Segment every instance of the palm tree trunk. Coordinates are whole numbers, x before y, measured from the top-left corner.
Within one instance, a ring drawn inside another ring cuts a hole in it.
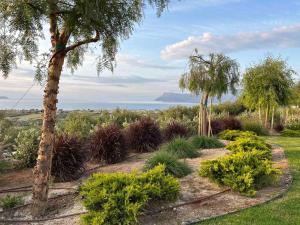
[[[59,81],[62,69],[64,63],[64,59],[65,55],[59,54],[53,58],[48,67],[48,77],[46,86],[44,92],[43,108],[44,108],[42,131],[41,139],[38,154],[37,163],[34,169],[33,197],[32,212],[32,216],[37,217],[43,215],[45,211],[47,203],[48,195],[48,182],[50,178],[51,172],[52,154],[54,145],[55,135],[55,126],[57,97],[59,85]]]

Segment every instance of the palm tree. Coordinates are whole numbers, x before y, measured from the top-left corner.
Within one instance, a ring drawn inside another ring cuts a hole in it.
[[[238,63],[234,60],[222,54],[212,53],[205,57],[199,54],[197,50],[196,48],[193,55],[189,57],[189,71],[183,74],[179,82],[179,85],[182,90],[188,89],[192,94],[199,95],[201,92],[201,98],[199,106],[199,114],[198,135],[202,135],[209,136],[208,127],[208,113],[207,106],[209,97],[217,97],[220,99],[222,95],[230,91],[234,94],[236,93],[236,86],[239,81],[239,67]]]

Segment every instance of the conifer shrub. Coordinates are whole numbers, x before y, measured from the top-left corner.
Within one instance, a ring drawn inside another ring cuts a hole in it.
[[[253,150],[244,152],[242,151],[229,155],[220,158],[215,160],[209,160],[202,162],[199,172],[199,176],[207,177],[220,185],[228,186],[234,190],[238,191],[248,196],[253,196],[256,194],[256,190],[275,181],[278,173],[278,171],[272,167],[272,161],[262,158],[262,152],[258,150]]]
[[[130,224],[138,224],[138,216],[142,213],[142,209],[146,206],[149,201],[154,201],[158,200],[163,201],[173,201],[177,199],[179,194],[179,182],[174,177],[165,174],[165,166],[160,165],[146,172],[139,174],[135,172],[129,173],[125,173],[95,174],[90,178],[81,186],[80,191],[84,205],[89,212],[81,218],[84,224],[88,225],[92,224],[103,225]]]
[[[148,152],[157,149],[158,147],[162,142],[162,136],[161,131],[159,126],[155,121],[148,117],[145,117],[141,119],[141,120],[131,124],[129,126],[127,129],[126,135],[127,141],[128,144],[131,149],[137,152]]]
[[[263,154],[263,158],[266,159],[271,159],[272,157],[271,150],[271,146],[266,143],[262,140],[250,138],[239,138],[225,146],[227,147],[225,148],[227,149],[234,153],[239,152],[251,151],[255,149],[256,150],[261,151]]]
[[[194,136],[189,139],[189,140],[193,146],[197,149],[205,149],[216,148],[220,148],[224,147],[224,144],[218,140],[218,139],[214,137],[198,136]]]
[[[81,147],[81,140],[76,137],[65,134],[63,135],[58,135],[55,139],[51,171],[52,177],[53,175],[56,181],[63,182],[75,180],[81,176],[84,171],[84,163],[86,159],[86,155],[85,151]]]
[[[112,124],[105,127],[101,126],[97,127],[96,131],[92,134],[90,142],[90,146],[91,152],[93,159],[100,161],[105,161],[110,164],[111,163],[116,163],[121,161],[125,159],[127,155],[127,149],[124,135],[121,129],[116,124]]]
[[[185,139],[181,138],[176,138],[174,139],[162,146],[162,150],[166,151],[178,158],[195,158],[199,156],[200,155],[196,149],[190,142]]]
[[[175,121],[172,121],[164,128],[163,133],[164,138],[166,141],[170,141],[172,139],[179,137],[187,137],[188,135],[188,129],[182,124]]]
[[[31,168],[35,166],[39,146],[40,138],[40,134],[41,134],[40,130],[34,127],[30,127],[30,128],[23,129],[19,132],[17,137],[15,141],[16,143],[14,147],[15,152],[14,153],[14,158],[18,160],[20,160],[20,164],[18,166],[22,168],[24,167]]]
[[[233,141],[237,139],[238,138],[246,137],[255,139],[259,139],[255,133],[250,131],[246,131],[232,130],[226,130],[222,132],[217,136],[220,138],[220,139]]]
[[[192,169],[185,163],[178,160],[178,158],[171,154],[165,151],[159,151],[156,153],[149,159],[145,162],[144,170],[147,171],[161,164],[165,166],[165,171],[166,173],[178,178],[183,177],[191,173]]]

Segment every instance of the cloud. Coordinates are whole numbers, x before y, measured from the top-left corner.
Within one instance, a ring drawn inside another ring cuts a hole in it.
[[[259,49],[278,48],[289,48],[300,47],[300,24],[296,24],[294,25],[277,27],[270,31],[262,32],[249,32],[239,33],[232,35],[214,35],[210,33],[205,33],[200,36],[191,36],[184,40],[171,45],[165,47],[161,52],[161,58],[167,60],[180,59],[185,58],[192,53],[193,49],[197,48],[200,54],[207,54],[211,52],[218,52],[229,53],[247,50]]]

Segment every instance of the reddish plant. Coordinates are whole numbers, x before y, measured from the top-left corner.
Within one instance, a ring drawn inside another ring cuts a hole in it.
[[[168,141],[177,137],[187,137],[188,135],[188,129],[182,124],[175,121],[169,123],[163,131],[163,135],[165,140]]]
[[[211,125],[213,134],[215,135],[225,130],[241,130],[242,128],[241,122],[233,117],[229,117],[225,118],[212,120]]]

